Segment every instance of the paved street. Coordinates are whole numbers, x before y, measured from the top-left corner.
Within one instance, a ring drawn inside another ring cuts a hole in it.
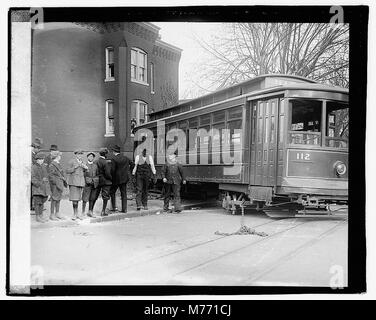
[[[256,235],[216,235],[216,231],[232,233],[240,228],[240,216],[226,213],[220,208],[187,210],[180,214],[155,214],[107,222],[40,226],[33,223],[32,232],[32,264],[43,267],[45,284],[119,284],[123,285],[150,284],[188,285],[271,286],[330,286],[333,271],[343,277],[345,287],[347,284],[347,218],[326,218],[316,219],[308,218],[272,219],[263,214],[257,213],[246,214],[244,222],[247,226],[268,234],[267,238]]]

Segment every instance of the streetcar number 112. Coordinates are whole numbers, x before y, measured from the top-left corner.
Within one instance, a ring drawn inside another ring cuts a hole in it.
[[[295,155],[297,156],[297,160],[310,160],[310,154],[308,153],[299,152]]]

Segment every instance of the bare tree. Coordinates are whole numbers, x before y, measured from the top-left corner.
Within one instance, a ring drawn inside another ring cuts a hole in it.
[[[166,81],[160,86],[160,90],[159,90],[163,109],[170,107],[177,104],[178,102],[178,94],[177,89],[173,86],[171,81]]]
[[[190,78],[193,85],[185,94],[185,98],[191,98],[242,82],[259,75],[275,73],[297,75],[309,78],[319,82],[348,88],[349,84],[349,26],[345,24],[293,23],[226,23],[222,25],[223,30],[209,40],[204,40],[200,35],[195,38],[207,54],[207,59],[198,61],[196,69],[192,71]],[[342,137],[348,137],[348,122],[349,118],[347,110],[337,110],[336,132]]]
[[[200,63],[200,68],[194,71],[197,80],[192,80],[199,89],[197,95],[209,92],[235,84],[261,74],[280,73],[298,75],[313,79],[321,82],[344,87],[348,87],[349,49],[349,28],[347,24],[288,23],[232,23],[223,25],[223,31],[209,41],[197,38],[200,45],[209,55],[209,60]]]

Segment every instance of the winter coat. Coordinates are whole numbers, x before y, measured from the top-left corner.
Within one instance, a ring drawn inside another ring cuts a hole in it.
[[[41,165],[37,163],[33,165],[32,164],[31,175],[32,191],[32,195],[46,196],[50,195],[50,189],[47,170],[46,165],[43,164]]]
[[[161,175],[162,173],[162,179],[166,178],[168,184],[180,184],[185,178],[184,172],[183,168],[181,164],[177,162],[175,164],[171,164],[167,162],[163,167],[162,170]]]
[[[86,185],[91,185],[95,188],[97,188],[99,183],[99,176],[98,167],[96,162],[92,163],[93,164],[88,163],[86,164],[88,168],[84,173]]]
[[[130,177],[130,160],[125,156],[121,154],[117,154],[119,155],[112,155],[110,159],[111,159],[112,163],[111,162],[112,182],[115,186],[116,185],[124,184],[128,182]]]
[[[52,185],[53,186],[55,186],[57,190],[62,192],[64,189],[64,187],[67,187],[67,183],[64,174],[63,170],[60,164],[55,161],[52,161],[49,166],[49,171],[48,169],[49,175],[49,180],[51,187],[51,191],[53,191]]]
[[[112,185],[111,163],[112,161],[109,159],[105,159],[101,157],[97,160],[97,162],[96,163],[98,167],[99,182],[99,186]]]
[[[85,170],[83,166],[79,164],[78,160],[76,158],[69,161],[68,167],[66,170],[68,178],[67,180],[68,184],[68,185],[80,187],[84,187],[85,185],[85,181],[84,172]],[[83,164],[85,167],[87,166]]]

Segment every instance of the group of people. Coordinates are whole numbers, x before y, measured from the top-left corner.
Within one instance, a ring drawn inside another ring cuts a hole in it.
[[[112,211],[119,211],[116,205],[116,191],[120,189],[121,201],[121,212],[127,213],[127,184],[132,174],[136,179],[136,202],[137,210],[148,210],[148,191],[151,180],[157,181],[153,158],[145,148],[140,155],[136,155],[134,163],[120,152],[120,147],[116,144],[109,149],[101,147],[97,160],[94,152],[87,153],[87,158],[84,162],[84,152],[80,150],[74,150],[74,157],[70,160],[65,171],[60,163],[62,154],[58,149],[57,145],[51,145],[49,155],[40,152],[41,145],[36,141],[32,145],[31,194],[31,205],[35,212],[37,221],[42,222],[49,220],[61,220],[66,218],[60,214],[60,203],[65,188],[69,188],[69,199],[72,203],[73,211],[72,220],[83,219],[87,216],[95,218],[94,206],[100,194],[102,198],[101,216],[108,216],[107,204],[111,199]],[[169,208],[169,203],[172,195],[174,199],[174,208],[176,213],[181,212],[180,190],[181,184],[186,182],[182,166],[177,160],[176,153],[168,156],[167,162],[163,167],[161,173],[164,184],[164,212],[173,212]],[[44,203],[49,199],[51,203],[49,217],[43,217]],[[80,200],[82,203],[82,209],[80,214],[78,209]],[[88,213],[84,212],[88,203]]]

